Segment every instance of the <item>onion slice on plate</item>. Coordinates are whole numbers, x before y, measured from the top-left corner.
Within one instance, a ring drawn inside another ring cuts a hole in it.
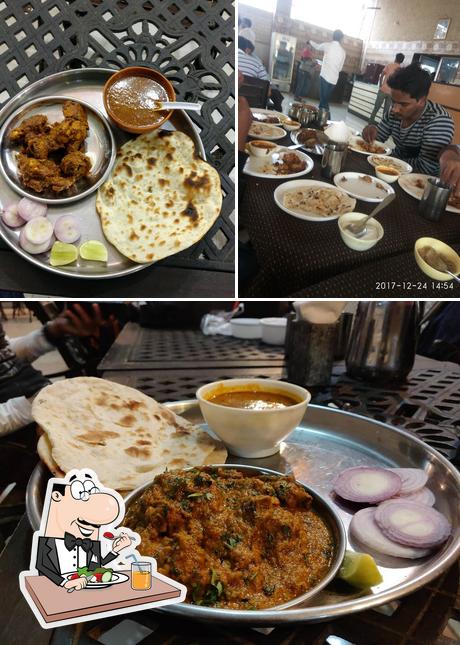
[[[430,553],[429,549],[415,548],[399,544],[391,540],[381,531],[374,518],[376,509],[372,508],[365,508],[360,510],[353,516],[350,526],[350,534],[361,544],[367,548],[380,553],[391,556],[412,559],[423,557]]]
[[[404,545],[422,548],[431,548],[439,545],[446,541],[451,532],[451,526],[448,520],[435,509],[415,502],[402,500],[390,500],[378,506],[375,512],[375,520],[381,530],[389,539]]]
[[[26,198],[22,198],[18,204],[18,213],[21,218],[27,221],[37,217],[45,217],[47,212],[47,208],[46,204],[35,202]]]
[[[391,468],[390,470],[395,473],[401,478],[402,484],[399,494],[402,495],[407,495],[423,488],[428,480],[428,475],[422,469],[412,468]]]
[[[335,480],[334,489],[337,495],[347,500],[360,503],[377,503],[390,498],[398,494],[401,488],[401,481],[400,477],[389,469],[374,467],[354,467],[343,471]]]
[[[425,487],[415,492],[405,495],[398,495],[392,499],[398,499],[406,501],[411,501],[428,506],[434,506],[435,502],[435,497],[431,490]]]

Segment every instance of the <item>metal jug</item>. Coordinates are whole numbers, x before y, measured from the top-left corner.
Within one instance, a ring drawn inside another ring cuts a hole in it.
[[[298,121],[299,119],[299,115],[300,111],[304,108],[304,103],[295,101],[290,104],[288,112],[288,116],[293,120]]]
[[[326,143],[322,158],[321,167],[321,176],[331,179],[343,169],[347,155],[348,145],[330,142]]]
[[[317,123],[320,128],[323,128],[327,123],[329,116],[329,111],[325,108],[319,108],[318,112],[316,116]]]
[[[400,301],[373,301],[359,303],[355,316],[346,356],[347,373],[350,377],[372,381],[403,381],[413,367],[418,339],[419,307],[418,302]]]

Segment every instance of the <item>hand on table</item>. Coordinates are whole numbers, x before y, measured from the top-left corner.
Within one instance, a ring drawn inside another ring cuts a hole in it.
[[[441,180],[452,186],[454,196],[460,197],[460,148],[448,148],[440,155]]]
[[[369,125],[364,128],[362,132],[362,136],[365,142],[368,143],[373,143],[377,139],[377,135],[378,131],[376,126],[373,125]]]
[[[67,335],[82,337],[98,337],[100,333],[100,329],[104,323],[101,311],[98,304],[92,304],[92,315],[87,312],[80,304],[75,304],[65,310],[58,316],[47,324],[47,330],[49,334],[54,340],[58,340]]]
[[[247,140],[249,129],[253,120],[252,113],[246,98],[242,96],[238,96],[238,150],[244,151]]]
[[[88,580],[86,576],[82,576],[80,577],[75,579],[69,580],[63,585],[65,589],[66,588],[69,593],[76,590],[81,590],[85,588],[87,586]]]

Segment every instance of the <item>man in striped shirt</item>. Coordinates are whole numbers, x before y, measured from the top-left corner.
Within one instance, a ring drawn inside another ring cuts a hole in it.
[[[260,59],[254,55],[254,44],[242,36],[239,36],[238,41],[238,68],[242,73],[243,75],[264,80],[270,80],[268,73]]]
[[[440,175],[439,155],[441,150],[451,143],[454,135],[454,123],[452,118],[442,106],[427,99],[431,84],[430,74],[414,63],[398,70],[388,78],[387,83],[391,90],[392,108],[386,113],[378,126],[369,125],[362,131],[365,142],[372,143],[376,140],[385,142],[391,135],[396,145],[393,155],[409,163],[416,172],[433,175]]]

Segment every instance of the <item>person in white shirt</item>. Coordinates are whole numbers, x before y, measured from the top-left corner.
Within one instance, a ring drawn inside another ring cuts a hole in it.
[[[333,41],[320,44],[310,40],[307,44],[319,51],[323,51],[324,53],[320,75],[320,100],[319,107],[327,109],[330,115],[329,100],[330,94],[337,83],[339,78],[339,74],[343,67],[345,61],[346,55],[345,49],[341,45],[345,34],[340,30],[333,31]]]

